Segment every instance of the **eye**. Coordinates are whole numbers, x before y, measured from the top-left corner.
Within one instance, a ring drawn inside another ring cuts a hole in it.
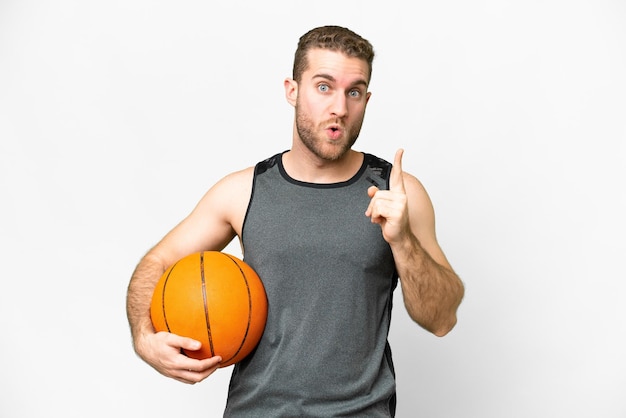
[[[349,96],[353,98],[357,98],[361,96],[361,92],[358,90],[352,90],[348,92]]]
[[[319,91],[324,93],[329,91],[330,87],[326,84],[320,84],[318,87],[318,89]]]

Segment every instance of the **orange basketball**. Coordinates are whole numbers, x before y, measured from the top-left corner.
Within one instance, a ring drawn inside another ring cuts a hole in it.
[[[267,300],[263,285],[259,277],[249,265],[236,257],[225,253],[214,251],[193,253],[183,258],[173,265],[162,275],[155,288],[151,304],[151,318],[156,331],[165,331],[197,340],[203,344],[199,351],[184,350],[185,355],[193,358],[202,359],[218,355],[222,357],[221,368],[238,362],[248,355],[256,346],[264,330],[267,314]]]

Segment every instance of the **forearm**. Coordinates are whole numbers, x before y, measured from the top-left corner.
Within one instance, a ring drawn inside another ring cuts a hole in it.
[[[127,315],[134,343],[136,345],[138,336],[147,332],[154,332],[150,316],[150,306],[153,292],[158,280],[164,272],[165,268],[159,258],[149,253],[139,262],[132,276],[128,287],[127,298]]]
[[[438,263],[425,251],[416,237],[412,233],[404,242],[392,247],[401,284],[404,302],[408,312],[412,319],[425,329],[438,336],[442,336],[448,333],[455,325],[457,320],[456,313],[464,294],[464,287],[460,279],[452,269]]]

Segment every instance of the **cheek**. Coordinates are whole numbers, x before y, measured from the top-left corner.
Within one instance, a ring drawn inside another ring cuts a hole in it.
[[[355,123],[362,122],[364,118],[365,112],[365,104],[367,103],[363,102],[365,103],[356,103],[352,106],[349,108],[349,112],[351,120],[355,122]]]
[[[309,102],[303,101],[299,103],[299,113],[307,119],[311,121],[318,121],[322,120],[324,115],[323,111],[324,107],[320,102]]]

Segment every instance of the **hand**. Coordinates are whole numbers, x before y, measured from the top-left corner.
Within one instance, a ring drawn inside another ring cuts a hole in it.
[[[370,203],[365,213],[366,216],[370,217],[372,222],[380,225],[383,234],[383,238],[390,244],[401,241],[410,231],[407,198],[404,185],[404,177],[402,169],[402,158],[404,150],[400,148],[396,153],[390,176],[390,185],[389,190],[380,190],[374,186],[368,187],[368,195],[371,199]]]
[[[194,351],[200,349],[202,343],[192,339],[165,332],[160,332],[156,333],[149,333],[140,338],[135,345],[137,353],[149,364],[160,373],[166,376],[188,384],[192,384],[199,383],[217,370],[222,359],[221,357],[217,356],[201,360],[194,359],[182,354],[181,349]]]

